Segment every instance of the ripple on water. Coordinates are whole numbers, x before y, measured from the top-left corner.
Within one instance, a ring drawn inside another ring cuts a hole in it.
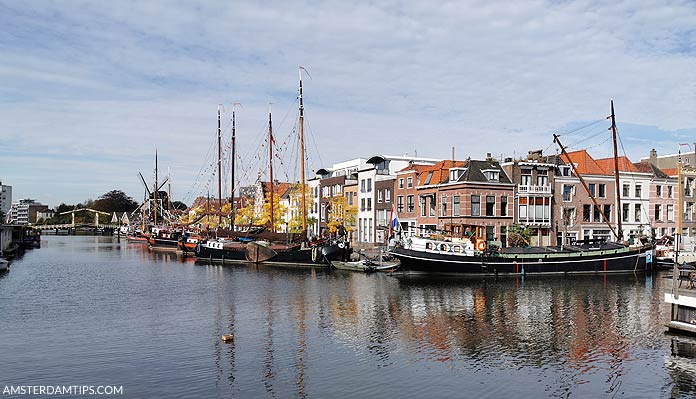
[[[207,266],[184,262],[173,253],[155,253],[105,237],[46,237],[43,249],[31,251],[0,279],[0,352],[3,358],[3,383],[72,384],[123,384],[127,397],[494,397],[693,397],[696,393],[696,366],[693,358],[672,354],[672,338],[663,334],[662,324],[670,310],[661,303],[665,279],[636,276],[526,278],[522,279],[412,278],[245,265]],[[223,344],[219,337],[226,332],[236,335],[233,343]]]

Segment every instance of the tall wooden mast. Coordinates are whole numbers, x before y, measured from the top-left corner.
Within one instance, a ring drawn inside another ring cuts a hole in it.
[[[306,235],[307,229],[306,202],[306,190],[305,167],[305,152],[304,129],[304,113],[303,100],[302,73],[303,67],[299,67],[299,130],[300,138],[301,160],[301,175],[302,173],[301,182],[301,204],[302,226],[302,230]]]
[[[157,213],[158,209],[157,205],[158,197],[158,159],[157,150],[156,148],[155,165],[154,187],[154,210],[153,223],[155,227],[157,224]]]
[[[272,124],[271,107],[269,103],[269,105],[269,164],[270,190],[270,217],[271,231],[275,233],[274,214],[274,191],[273,168],[273,146],[274,142]]]
[[[563,155],[568,159],[568,162],[583,187],[592,201],[595,207],[599,212],[601,214],[602,218],[607,225],[615,236],[619,239],[618,235],[610,221],[606,216],[589,189],[581,174],[577,170],[574,164],[571,160],[567,152],[561,143],[558,135],[554,134],[554,140],[559,146]]]
[[[234,232],[235,207],[235,203],[234,198],[236,188],[235,185],[235,175],[236,153],[236,136],[235,103],[232,109],[232,127],[231,150],[231,156],[230,160],[231,166],[231,181],[230,212],[230,229]]]
[[[676,237],[677,235],[676,249],[675,262],[678,262],[678,252],[681,246],[681,238],[683,226],[683,218],[684,214],[683,207],[683,190],[682,171],[681,148],[680,146],[678,153],[677,168],[678,185],[677,188],[677,197],[678,205],[677,210],[678,214],[677,219],[677,228]]]
[[[217,162],[218,166],[218,173],[217,171],[218,179],[218,216],[219,214],[218,223],[218,229],[222,222],[222,212],[221,214],[222,206],[222,201],[221,178],[221,118],[220,105],[218,105],[217,116],[218,127],[217,131],[218,153],[218,158]]]
[[[613,99],[611,99],[611,125],[613,144],[614,157],[615,175],[616,206],[616,211],[615,213],[617,221],[618,231],[618,240],[623,240],[622,221],[621,195],[621,191],[619,175],[618,153],[617,146],[617,132],[615,119],[614,104]]]

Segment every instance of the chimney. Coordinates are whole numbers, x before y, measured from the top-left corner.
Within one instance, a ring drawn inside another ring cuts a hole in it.
[[[650,151],[649,162],[650,163],[655,166],[657,167],[657,153],[656,149],[652,148]]]
[[[493,156],[492,158],[492,153],[487,153],[486,157],[486,161],[494,161]]]
[[[513,158],[512,157],[508,157],[503,160],[505,161],[503,162],[508,163],[513,161]]]

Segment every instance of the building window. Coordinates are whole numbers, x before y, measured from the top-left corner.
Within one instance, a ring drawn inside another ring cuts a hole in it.
[[[436,206],[436,197],[433,195],[434,196],[430,197],[430,207],[429,205],[430,211],[430,217],[435,216]]]
[[[455,195],[454,197],[453,195],[453,216],[460,216],[460,197],[459,195]]]
[[[373,179],[369,178],[367,180],[367,192],[371,192],[372,190],[372,180]]]
[[[426,198],[422,196],[420,196],[419,199],[420,215],[424,217],[425,215],[426,217],[426,206],[425,201],[426,203]]]
[[[561,175],[564,176],[570,176],[571,174],[571,170],[570,166],[562,166],[560,167]]]
[[[365,193],[365,179],[361,179],[361,192]]]
[[[372,198],[367,198],[367,211],[371,211],[372,209]]]
[[[447,199],[445,195],[442,195],[441,200],[441,216],[447,216]]]
[[[519,206],[519,217],[520,221],[528,219],[527,218],[527,207],[526,203],[524,204],[521,203]]]
[[[594,206],[593,222],[597,223],[601,222],[601,216],[600,207],[598,206]]]
[[[382,203],[383,199],[383,190],[377,190],[377,203]]]
[[[541,186],[545,186],[548,185],[548,170],[544,169],[542,170],[538,170],[537,173],[537,185]]]
[[[640,184],[636,184],[635,189],[635,194],[636,198],[641,198],[642,196],[642,185]]]
[[[590,183],[589,186],[589,191],[591,196],[594,197],[596,196],[595,187],[596,189],[596,184],[592,183]]]
[[[360,209],[361,211],[365,211],[365,199],[363,199],[365,198],[361,199],[361,205]]]
[[[656,185],[656,196],[659,198],[663,197],[662,196],[662,189],[661,185]]]
[[[667,188],[668,190],[667,189],[668,198],[673,198],[673,186],[668,186]]]
[[[412,177],[408,177],[407,180],[407,186],[408,188],[412,188],[413,186],[413,182]]]
[[[564,184],[563,187],[563,200],[564,202],[568,202],[572,201],[572,198],[574,189],[574,185]]]
[[[603,207],[604,215],[606,218],[606,222],[611,222],[611,205],[606,205],[606,203]]]
[[[385,189],[384,192],[384,201],[385,203],[389,203],[391,199],[391,193],[390,189]]]
[[[624,198],[628,198],[630,194],[630,185],[628,184],[623,184],[623,191],[622,195]]]
[[[424,180],[424,185],[429,185],[430,183],[434,172],[432,171],[430,171],[427,176],[425,182]]]
[[[583,207],[583,221],[586,222],[590,222],[591,218],[591,206],[588,204],[584,204]]]
[[[622,221],[624,222],[628,222],[629,220],[630,205],[628,204],[622,204]]]
[[[405,179],[401,178],[400,177],[398,185],[399,189],[403,189],[404,187],[404,180]]]
[[[507,247],[507,226],[501,226],[500,229],[500,235],[501,243],[502,247]]]
[[[635,222],[640,222],[641,220],[641,204],[635,204],[634,219]]]
[[[599,188],[598,195],[599,198],[606,198],[606,184],[599,184],[598,187]]]
[[[404,209],[404,197],[402,196],[397,196],[397,212],[401,213]]]
[[[507,196],[501,196],[501,216],[507,216]]]
[[[521,170],[521,185],[531,185],[532,179],[532,170],[530,169],[524,168],[522,169]]]
[[[655,204],[654,210],[655,212],[655,220],[657,221],[661,221],[662,219],[662,211],[661,204]]]
[[[495,216],[495,196],[486,196],[486,216]]]
[[[474,216],[480,216],[480,196],[478,195],[472,195],[471,198],[471,215]]]
[[[414,212],[414,206],[415,208],[414,199],[414,195],[408,195],[407,198],[407,212],[411,213]]]
[[[575,221],[575,208],[563,208],[563,224],[566,226],[573,226]]]

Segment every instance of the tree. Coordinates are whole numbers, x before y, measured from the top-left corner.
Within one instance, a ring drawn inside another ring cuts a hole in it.
[[[176,210],[185,211],[188,207],[187,205],[180,201],[176,201],[172,202],[172,207]]]
[[[528,247],[530,243],[531,231],[531,227],[517,224],[509,227],[508,230],[508,245],[511,247]]]
[[[300,184],[294,184],[290,191],[289,197],[290,195],[291,210],[295,210],[289,222],[289,231],[292,233],[298,233],[302,232],[302,216],[301,207],[302,199],[301,201],[302,185]],[[309,211],[309,206],[311,203],[311,191],[309,186],[305,186],[305,194],[306,198],[305,215],[308,215]],[[307,222],[308,225],[312,224],[308,217]]]
[[[131,212],[138,207],[138,203],[122,191],[118,190],[113,190],[100,196],[97,200],[93,202],[92,207],[97,210],[110,213],[115,212]]]
[[[261,209],[261,213],[259,215],[256,211],[255,201],[252,199],[248,201],[246,206],[241,208],[236,211],[235,224],[239,226],[252,225],[261,226],[266,225],[270,225],[270,208],[270,196],[267,195]],[[274,195],[273,200],[273,216],[275,231],[279,230],[284,223],[282,216],[287,212],[286,207],[280,204],[280,199],[278,195]]]
[[[338,195],[330,198],[329,203],[329,209],[327,227],[328,225],[330,233],[335,233],[339,226],[343,226],[348,232],[353,231],[353,227],[355,223],[355,219],[358,210],[356,206],[348,205],[346,197]]]
[[[255,211],[255,204],[253,199],[250,199],[246,202],[246,206],[236,210],[235,215],[235,225],[242,226],[254,225],[258,218]]]

